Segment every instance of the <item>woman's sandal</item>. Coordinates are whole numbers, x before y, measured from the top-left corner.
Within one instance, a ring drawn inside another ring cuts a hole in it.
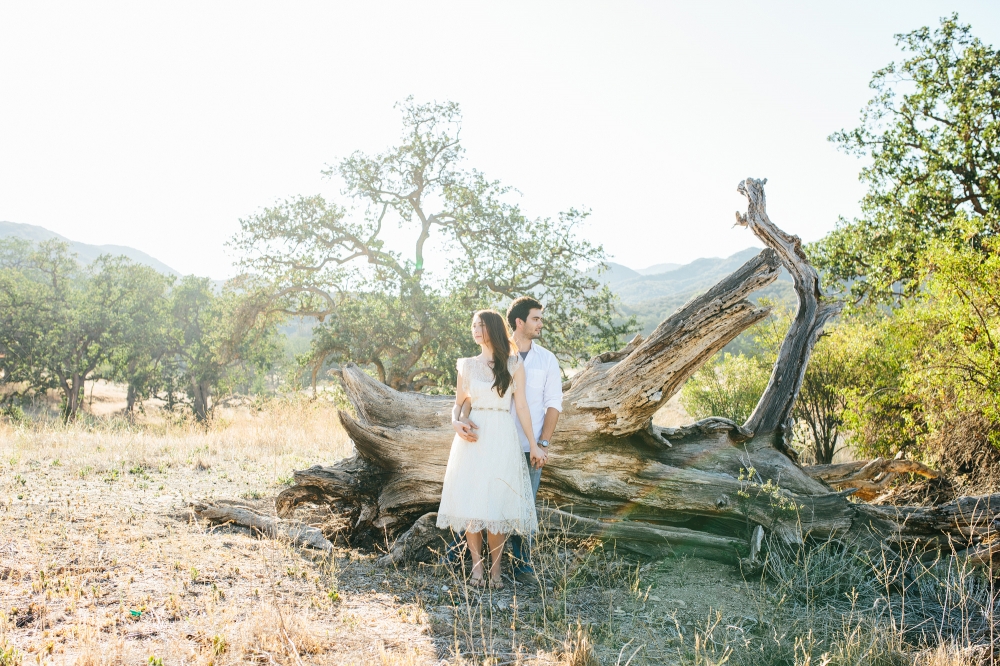
[[[474,576],[470,576],[468,583],[469,587],[476,588],[484,588],[487,584],[486,579],[481,576],[478,577]]]
[[[489,583],[489,588],[493,590],[500,591],[504,590],[504,584],[502,578],[496,579],[490,578]]]

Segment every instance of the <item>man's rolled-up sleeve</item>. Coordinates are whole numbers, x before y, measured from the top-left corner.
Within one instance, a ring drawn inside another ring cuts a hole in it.
[[[562,410],[563,397],[562,386],[562,378],[558,363],[553,355],[549,362],[543,394],[543,401],[545,409],[554,408],[561,413]]]

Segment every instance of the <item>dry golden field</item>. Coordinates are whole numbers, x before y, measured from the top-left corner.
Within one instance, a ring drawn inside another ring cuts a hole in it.
[[[186,509],[192,500],[238,503],[267,513],[295,469],[348,456],[351,446],[337,422],[334,406],[324,401],[274,400],[260,408],[221,409],[209,429],[153,410],[135,426],[111,415],[112,394],[97,395],[90,415],[68,428],[49,418],[0,426],[0,666],[38,664],[442,664],[474,663],[507,664],[820,664],[973,663],[984,654],[981,624],[933,643],[911,637],[889,612],[871,613],[870,589],[850,595],[866,581],[842,578],[854,570],[833,556],[794,563],[765,582],[744,579],[735,568],[693,559],[639,561],[616,554],[612,544],[572,541],[557,533],[542,534],[535,550],[539,583],[485,594],[468,590],[460,571],[424,564],[397,569],[377,569],[374,554],[347,547],[333,534],[331,517],[316,509],[305,517],[325,530],[337,546],[332,556],[255,536],[245,529],[202,525]],[[982,596],[959,585],[948,593],[982,616]],[[836,585],[804,579],[823,568]],[[832,602],[817,603],[829,591]]]
[[[117,419],[88,418],[68,428],[53,422],[0,426],[0,643],[8,652],[2,663],[130,664],[141,663],[433,663],[476,658],[477,653],[506,653],[525,662],[557,662],[568,634],[510,639],[504,647],[491,639],[477,649],[475,633],[495,631],[515,611],[530,612],[532,601],[514,593],[487,595],[466,622],[456,611],[459,591],[467,592],[454,573],[438,566],[386,571],[375,569],[372,554],[339,547],[332,558],[278,541],[259,539],[244,530],[200,525],[186,509],[191,500],[233,501],[266,512],[295,469],[348,456],[351,447],[327,402],[276,403],[263,412],[222,410],[210,428],[158,418],[132,427]],[[627,588],[636,571],[617,559],[605,574],[620,593],[600,600],[599,614],[623,615],[622,604],[636,597]],[[455,646],[456,638],[472,649]]]

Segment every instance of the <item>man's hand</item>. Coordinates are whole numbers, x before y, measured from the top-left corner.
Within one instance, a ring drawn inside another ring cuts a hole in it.
[[[475,423],[468,419],[461,419],[459,420],[453,420],[452,425],[459,437],[465,441],[470,442],[476,442],[478,439],[478,435],[474,432],[479,428]]]

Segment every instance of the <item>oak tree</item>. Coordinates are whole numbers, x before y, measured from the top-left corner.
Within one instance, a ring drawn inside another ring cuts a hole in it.
[[[462,119],[458,105],[452,102],[419,104],[410,99],[398,105],[403,114],[403,137],[399,144],[375,155],[357,151],[323,173],[342,182],[344,199],[341,204],[318,196],[297,196],[240,221],[241,230],[232,243],[243,255],[243,267],[272,280],[275,308],[291,315],[316,317],[320,321],[312,347],[312,364],[357,362],[374,370],[381,382],[402,390],[430,389],[454,384],[455,358],[472,353],[467,327],[473,310],[499,305],[526,293],[536,296],[547,306],[544,344],[565,361],[573,364],[594,352],[615,347],[635,325],[618,317],[614,295],[585,272],[606,259],[603,250],[576,235],[587,213],[572,208],[553,218],[530,218],[511,199],[514,190],[465,165],[460,136]],[[407,238],[405,246],[395,247],[390,227],[399,227]]]
[[[863,218],[847,222],[842,219],[837,229],[811,248],[811,257],[832,282],[844,281],[858,300],[895,301],[913,294],[918,288],[920,258],[932,241],[939,240],[958,246],[965,244],[984,252],[983,240],[1000,232],[1000,52],[973,36],[970,28],[953,15],[943,20],[936,31],[926,27],[896,37],[908,57],[876,71],[869,85],[875,94],[862,112],[860,127],[835,133],[829,138],[847,152],[869,159],[859,177],[869,188],[862,201]]]

